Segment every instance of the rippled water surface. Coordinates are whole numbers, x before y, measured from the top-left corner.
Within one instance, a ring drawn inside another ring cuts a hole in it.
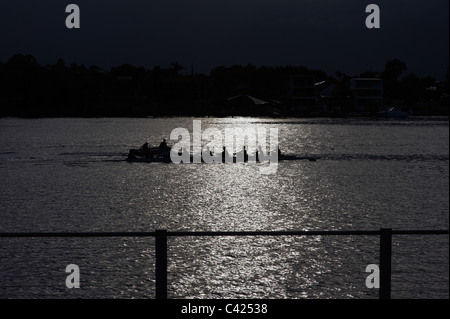
[[[280,162],[275,174],[264,174],[264,164],[257,163],[217,164],[129,163],[124,160],[130,148],[137,148],[146,140],[156,145],[176,127],[185,127],[192,133],[194,118],[136,119],[0,119],[0,219],[0,232],[152,231],[156,229],[195,231],[312,230],[378,230],[382,227],[397,229],[449,229],[449,135],[448,118],[413,118],[404,120],[211,118],[201,119],[202,128],[215,127],[222,131],[228,128],[278,128],[279,143],[284,153],[321,157],[315,162],[304,160]],[[169,237],[169,298],[378,298],[378,291],[365,287],[366,265],[378,263],[379,239],[375,236],[191,237]],[[154,238],[0,238],[0,298],[154,298]],[[428,236],[393,236],[392,296],[399,298],[449,298],[448,234]],[[65,266],[76,263],[80,268],[81,289],[66,289]]]

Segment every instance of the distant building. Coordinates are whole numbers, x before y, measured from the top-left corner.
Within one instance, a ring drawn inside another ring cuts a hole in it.
[[[303,74],[301,75],[296,75],[291,78],[288,83],[289,90],[288,93],[291,103],[295,107],[297,107],[297,112],[300,113],[306,112],[312,110],[315,105],[317,101],[317,88],[315,84],[315,80],[316,80],[314,75]]]
[[[383,80],[376,78],[353,78],[350,82],[350,88],[353,94],[354,102],[354,107],[355,111],[362,112],[375,112],[383,110]]]
[[[243,94],[239,94],[241,95],[234,96],[227,99],[225,104],[222,107],[222,112],[221,110],[222,115],[247,115],[264,114],[268,112],[268,108],[271,104],[269,102],[259,99],[249,95]]]

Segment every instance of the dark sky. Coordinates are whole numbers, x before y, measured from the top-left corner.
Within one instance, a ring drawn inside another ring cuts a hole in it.
[[[221,65],[246,64],[275,66],[292,65],[302,65],[312,68],[319,68],[331,74],[340,71],[353,75],[369,70],[382,71],[387,61],[397,58],[405,62],[410,73],[444,79],[449,65],[449,0],[441,0],[247,0],[73,0],[69,1],[53,0],[34,1],[28,0],[0,0],[0,61],[4,62],[15,53],[33,54],[40,64],[50,64],[61,58],[68,64],[74,63],[99,66],[106,69],[125,63],[151,68],[155,66],[168,67],[175,61],[188,68],[193,64],[196,72],[208,73],[212,67]],[[71,3],[79,4],[81,12],[81,28],[68,30],[65,26],[65,7]],[[381,29],[367,29],[365,25],[365,7],[371,3],[379,4],[381,11]]]

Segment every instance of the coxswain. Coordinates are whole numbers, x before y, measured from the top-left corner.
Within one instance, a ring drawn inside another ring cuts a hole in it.
[[[140,150],[144,151],[144,152],[148,151],[148,142],[146,142],[141,146]]]
[[[167,147],[166,139],[162,139],[164,140],[160,143],[159,147],[161,150],[165,150]]]

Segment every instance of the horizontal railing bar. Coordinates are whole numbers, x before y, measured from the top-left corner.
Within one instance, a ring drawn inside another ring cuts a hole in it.
[[[208,236],[305,236],[312,235],[316,236],[321,235],[379,235],[381,231],[362,231],[358,230],[352,231],[341,231],[338,230],[334,231],[219,231],[215,232],[209,231],[177,231],[167,232],[167,236]]]
[[[11,233],[0,233],[0,237],[148,237],[155,236],[155,232],[40,232],[42,233],[36,232],[28,232],[30,233],[22,232],[15,232]]]
[[[449,234],[449,230],[392,230],[392,234],[395,235],[419,235],[423,234],[425,235],[429,235],[438,234],[436,235],[445,234]]]
[[[333,230],[329,231],[323,230],[321,231],[167,231],[167,236],[179,237],[186,236],[311,236],[344,235],[380,235],[380,230]],[[157,232],[6,232],[4,233],[0,233],[0,237],[85,237],[155,237]],[[421,235],[444,234],[449,234],[449,230],[392,230],[392,235]]]
[[[380,235],[380,230],[374,230],[368,231],[360,230],[337,230],[333,231],[220,231],[216,232],[202,231],[177,231],[167,232],[167,236],[304,236],[313,235],[315,236],[322,235]],[[392,230],[392,234],[395,235],[434,234],[449,234],[449,230]]]
[[[155,237],[155,249],[156,299],[167,299],[167,237],[196,236],[326,236],[333,235],[337,236],[344,235],[375,235],[380,236],[380,294],[379,292],[380,299],[390,299],[391,295],[391,266],[392,244],[392,235],[420,235],[449,234],[449,230],[395,230],[383,228],[379,230],[372,230],[366,231],[358,230],[300,231],[214,231],[174,231],[170,232],[164,229],[159,229],[152,232],[27,232],[8,232],[0,233],[0,238],[13,237],[19,238],[28,237],[99,237]]]

